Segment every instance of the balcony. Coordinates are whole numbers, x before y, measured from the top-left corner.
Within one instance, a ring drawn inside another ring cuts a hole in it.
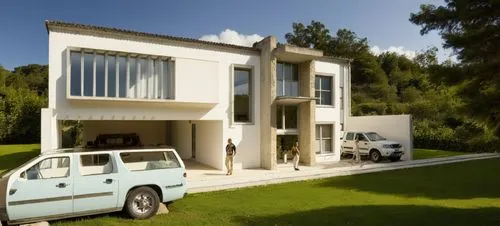
[[[182,73],[188,68],[200,68],[207,71],[206,65],[192,65],[198,62],[189,62],[188,65],[181,59],[181,68],[176,68],[176,61],[170,57],[118,52],[101,50],[73,48],[68,48],[67,53],[67,89],[66,96],[68,100],[83,103],[93,103],[106,102],[109,104],[118,104],[126,102],[153,104],[202,107],[209,106],[214,106],[217,102],[212,95],[208,95],[210,100],[205,100],[207,95],[201,95],[201,97],[193,96],[192,91],[182,90],[176,92],[176,86],[185,87],[187,81],[176,81],[175,77],[178,70]],[[206,92],[208,90],[202,90],[201,93]],[[188,72],[184,72],[191,74],[192,69]],[[210,73],[210,68],[209,70],[205,73]],[[209,94],[213,93],[210,89]],[[188,79],[189,76],[184,76]]]

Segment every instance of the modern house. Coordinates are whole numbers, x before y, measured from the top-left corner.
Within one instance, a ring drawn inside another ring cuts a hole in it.
[[[251,47],[247,47],[111,28],[54,21],[46,21],[49,38],[49,107],[42,110],[41,146],[43,151],[61,147],[61,121],[66,120],[80,120],[83,125],[84,141],[93,140],[98,134],[123,133],[137,133],[144,145],[169,145],[175,147],[181,156],[218,169],[224,169],[225,146],[228,138],[232,139],[238,149],[234,168],[255,168],[276,169],[281,157],[280,152],[282,144],[288,150],[295,141],[299,141],[302,165],[315,165],[317,161],[340,160],[341,131],[350,112],[350,60],[324,56],[322,51],[277,43],[276,38],[269,36]]]

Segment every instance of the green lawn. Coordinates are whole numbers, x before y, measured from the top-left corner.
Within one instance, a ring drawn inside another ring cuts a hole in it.
[[[422,159],[436,158],[445,157],[455,156],[459,155],[470,154],[470,153],[461,152],[447,151],[440,150],[422,149],[414,149],[413,155],[413,159],[415,160]]]
[[[0,145],[0,173],[6,170],[14,168],[22,164],[32,158],[36,156],[40,153],[40,144],[29,144],[27,145]]]
[[[368,174],[338,177],[328,179],[308,181],[199,194],[193,194],[170,205],[171,213],[143,221],[130,220],[120,214],[103,215],[50,222],[55,225],[218,225],[384,225],[427,225],[500,225],[500,180],[498,176],[500,169],[500,158],[452,164]],[[1,155],[0,162],[1,168],[6,162],[4,157],[9,155]],[[20,159],[16,156],[10,159]]]

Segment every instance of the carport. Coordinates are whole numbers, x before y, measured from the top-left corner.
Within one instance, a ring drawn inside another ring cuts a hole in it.
[[[177,120],[173,121],[157,120],[82,120],[83,130],[83,142],[93,141],[100,134],[122,134],[135,133],[140,137],[141,143],[145,146],[150,146],[167,145],[175,148],[182,159],[192,161],[218,169],[222,169],[223,165],[223,150],[222,146],[224,141],[222,135],[222,121],[194,120]]]

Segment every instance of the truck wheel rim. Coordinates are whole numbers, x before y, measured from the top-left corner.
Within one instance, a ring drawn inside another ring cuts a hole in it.
[[[142,215],[143,214],[148,213],[153,207],[152,208],[153,202],[153,198],[151,194],[143,193],[139,193],[134,197],[133,204],[133,208],[134,212],[135,212]]]

